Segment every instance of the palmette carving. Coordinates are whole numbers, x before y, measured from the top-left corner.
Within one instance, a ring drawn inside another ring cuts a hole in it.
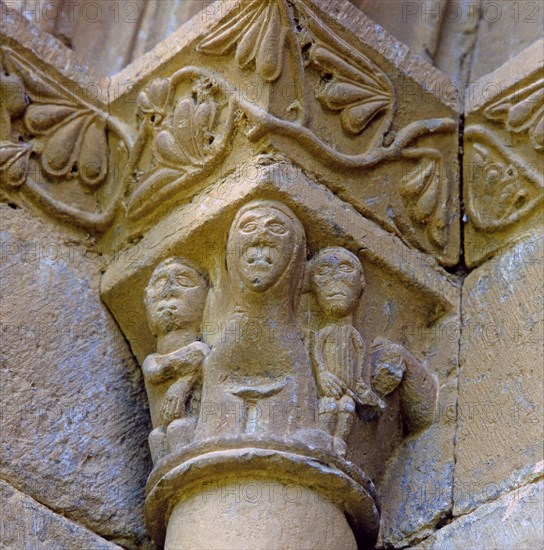
[[[196,177],[211,169],[226,151],[228,140],[232,136],[234,117],[234,101],[226,99],[211,74],[204,75],[189,67],[179,71],[169,79],[155,79],[139,96],[138,103],[141,114],[138,137],[129,162],[128,171],[136,182],[127,204],[129,216],[134,217],[147,213],[162,202],[168,194],[190,188]],[[191,93],[178,99],[173,97],[177,84],[186,79],[194,80]],[[138,172],[142,154],[148,142],[152,144],[152,163],[142,173]]]
[[[418,159],[418,164],[413,170],[404,176],[400,183],[399,191],[408,211],[411,220],[416,224],[424,225],[430,240],[439,250],[444,249],[448,240],[448,218],[449,184],[445,171],[443,158],[439,151],[431,149],[426,151],[415,148],[403,150],[403,156],[408,159]],[[411,240],[418,242],[414,232],[410,227],[404,226],[404,234]]]
[[[234,49],[236,62],[240,68],[246,69],[253,64],[259,75],[267,82],[275,81],[281,75],[287,30],[290,26],[287,17],[287,10],[284,0],[256,0],[251,2],[241,12],[235,11],[228,20],[199,43],[197,50],[208,54],[223,55]]]
[[[129,126],[107,113],[107,108],[83,101],[13,51],[5,50],[10,69],[24,84],[30,103],[21,114],[4,112],[3,119],[19,117],[25,128],[22,144],[15,135],[0,140],[0,173],[5,186],[22,188],[50,210],[96,231],[107,228],[122,202],[131,224],[169,203],[188,199],[202,189],[208,176],[220,165],[237,135],[245,134],[252,146],[266,136],[282,138],[286,154],[301,157],[288,143],[304,148],[310,157],[330,169],[364,171],[401,158],[420,159],[426,164],[422,172],[431,174],[421,185],[415,177],[401,185],[402,199],[386,212],[377,213],[376,220],[408,242],[443,258],[452,254],[449,248],[453,202],[450,198],[450,183],[443,176],[439,151],[410,156],[420,140],[430,134],[450,134],[458,127],[455,121],[447,117],[409,122],[399,129],[393,126],[398,100],[390,76],[379,64],[344,40],[319,18],[308,1],[267,0],[245,2],[240,9],[234,10],[205,37],[201,36],[192,47],[191,59],[197,65],[182,68],[170,76],[152,79],[138,94],[136,128],[133,136]],[[267,93],[251,100],[237,79],[252,72],[259,76]],[[78,192],[74,205],[62,202],[65,194],[49,186],[69,181]],[[36,162],[46,185],[25,176]],[[327,133],[332,120],[342,135],[336,144]],[[114,181],[108,175],[110,157],[120,169]],[[215,56],[214,71],[198,66]],[[292,90],[284,91],[287,76],[293,84]],[[287,102],[277,99],[285,93],[290,96]],[[233,62],[242,72],[230,70]],[[125,167],[123,146],[129,159]]]
[[[114,217],[121,193],[121,185],[114,181],[109,196],[109,203],[102,208],[95,206],[100,202],[96,194],[96,201],[89,201],[88,196],[105,186],[109,168],[109,156],[108,131],[112,131],[124,146],[130,145],[130,138],[119,123],[108,116],[107,112],[85,101],[8,48],[2,48],[2,76],[0,80],[3,98],[7,99],[0,108],[2,127],[0,138],[0,183],[11,188],[20,188],[48,210],[64,218],[92,230],[103,230]],[[61,186],[67,182],[73,184],[77,198],[74,203],[62,201],[62,193],[54,194],[47,186]],[[85,203],[93,204],[94,210],[86,207]]]
[[[490,233],[508,228],[535,212],[544,200],[542,191],[544,184],[543,173],[538,170],[538,166],[530,163],[516,151],[502,145],[493,132],[481,125],[473,125],[467,128],[465,135],[467,141],[465,162],[467,167],[465,202],[470,221],[479,231]]]
[[[544,77],[540,79],[495,101],[484,109],[484,116],[489,120],[503,125],[510,132],[518,134],[525,133],[529,134],[530,142],[535,150],[540,152],[544,151]]]
[[[385,75],[374,65],[367,60],[363,58],[366,64],[361,63],[358,68],[348,61],[324,46],[316,45],[311,49],[310,58],[312,64],[325,74],[333,74],[333,79],[329,82],[325,82],[316,96],[323,106],[333,111],[339,111],[342,128],[348,133],[356,135],[362,132],[382,112],[391,110],[394,104],[394,93],[390,83]],[[381,138],[390,125],[392,117],[388,117],[381,135]]]
[[[106,114],[79,101],[48,77],[43,75],[10,50],[4,49],[4,62],[8,70],[19,77],[30,100],[24,115],[24,125],[33,138],[33,149],[39,155],[41,168],[47,176],[53,179],[63,177],[78,179],[84,184],[91,187],[99,185],[104,181],[108,168],[108,147],[106,137]]]

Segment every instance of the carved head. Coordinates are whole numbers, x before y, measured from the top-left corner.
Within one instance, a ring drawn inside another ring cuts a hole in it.
[[[342,247],[327,247],[314,256],[309,264],[310,287],[317,299],[320,308],[326,313],[336,318],[344,317],[355,310],[364,289],[365,281],[362,266],[358,258],[354,254]]]
[[[166,334],[175,330],[186,328],[198,328],[201,322],[208,290],[208,284],[206,278],[200,270],[188,260],[179,258],[169,258],[158,265],[155,269],[146,288],[145,302],[147,310],[147,316],[152,333],[156,336]]]
[[[285,205],[277,201],[264,200],[249,202],[239,210],[231,226],[228,239],[227,270],[246,288],[254,292],[263,293],[284,281],[297,293],[303,273],[303,264],[306,248],[305,232],[301,223],[292,211]],[[290,274],[292,281],[285,281]]]

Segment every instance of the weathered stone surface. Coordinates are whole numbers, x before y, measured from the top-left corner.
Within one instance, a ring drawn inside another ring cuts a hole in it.
[[[544,41],[543,38],[491,74],[484,77],[469,86],[466,99],[466,122],[464,130],[464,183],[463,187],[465,210],[465,258],[469,266],[477,265],[500,249],[510,245],[543,221],[544,203],[543,185],[544,181]]]
[[[236,213],[242,205],[254,198],[279,200],[286,203],[303,224],[311,255],[326,247],[341,245],[351,251],[359,250],[367,288],[352,322],[367,343],[381,335],[409,349],[420,361],[424,360],[433,376],[438,377],[441,414],[437,424],[416,437],[409,438],[399,452],[387,462],[404,433],[399,411],[402,386],[389,397],[388,409],[380,418],[377,424],[357,422],[348,440],[349,459],[362,468],[378,485],[378,492],[385,511],[386,539],[388,544],[417,536],[417,532],[436,523],[451,510],[454,425],[455,414],[446,414],[455,400],[458,335],[458,312],[459,290],[445,272],[427,262],[425,255],[415,253],[333,195],[326,187],[316,184],[290,163],[264,155],[239,172],[255,175],[240,182],[241,175],[233,174],[186,205],[175,208],[144,235],[141,241],[121,253],[110,263],[102,282],[103,297],[120,323],[140,360],[155,350],[155,342],[145,323],[144,290],[155,268],[163,259],[175,256],[187,257],[211,276],[210,294],[204,314],[204,341],[212,348],[225,342],[223,322],[234,303],[225,266],[225,252],[232,259],[238,255],[234,246],[226,250],[226,235]],[[308,330],[318,329],[320,309],[309,292],[305,293],[297,312],[300,322]],[[425,482],[436,498],[419,501],[412,507],[413,496]],[[391,475],[384,480],[386,465],[391,465]]]
[[[243,548],[277,549],[318,548],[355,550],[357,546],[354,536],[344,515],[332,501],[307,488],[291,484],[284,484],[258,479],[240,480],[209,484],[202,493],[194,495],[176,506],[169,523],[169,533],[165,548],[172,550],[183,548],[204,548],[208,549]]]
[[[542,359],[544,352],[542,314],[542,289],[544,284],[542,234],[541,230],[472,272],[465,281],[463,289],[463,322],[461,342],[461,360],[459,388],[459,413],[456,452],[454,511],[456,515],[466,513],[482,503],[539,475],[537,464],[542,461],[544,375]]]
[[[499,500],[483,505],[471,514],[456,519],[423,542],[414,547],[417,550],[464,550],[468,548],[472,550],[481,550],[514,548],[518,550],[541,550],[544,546],[544,525],[542,521],[544,514],[544,481],[518,488],[502,496]]]
[[[142,515],[143,491],[150,464],[147,437],[149,421],[141,374],[117,326],[100,302],[98,290],[101,265],[100,256],[90,250],[93,242],[82,233],[59,228],[44,220],[40,221],[27,211],[2,204],[0,208],[1,230],[1,340],[0,399],[2,426],[0,438],[0,475],[37,500],[110,539],[144,545],[145,537]]]
[[[409,46],[411,51],[432,63],[438,44],[438,40],[443,21],[448,0],[417,0],[409,2],[400,2],[396,0],[352,0],[353,4],[383,27],[400,41]]]
[[[503,0],[499,2],[492,0],[481,0],[478,37],[474,50],[470,78],[470,82],[474,82],[481,77],[491,72],[514,57],[523,50],[541,38],[544,25],[544,7],[540,1],[526,0]]]
[[[13,549],[30,549],[67,550],[77,548],[88,550],[112,550],[120,547],[101,538],[85,528],[55,513],[5,482],[0,480],[0,548],[4,550]]]

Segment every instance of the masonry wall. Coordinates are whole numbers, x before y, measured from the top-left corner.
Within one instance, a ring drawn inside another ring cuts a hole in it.
[[[27,204],[13,204],[0,194],[0,323],[0,548],[151,548],[144,526],[142,511],[145,481],[151,465],[147,441],[150,423],[141,372],[119,328],[99,298],[99,281],[104,265],[90,236],[46,217]],[[544,257],[541,216],[511,241],[503,243],[482,263],[469,269],[462,263],[452,270],[462,286],[460,355],[458,395],[449,412],[456,424],[453,508],[429,536],[413,545],[419,549],[515,548],[531,550],[542,547],[544,506],[543,407],[544,306],[542,299]],[[442,0],[433,1],[359,0],[353,2],[416,52],[452,77],[462,90],[509,59],[540,37],[544,23],[544,6],[540,1]],[[188,1],[100,3],[103,15],[95,21],[97,10],[86,0],[69,17],[65,9],[57,18],[42,0],[35,15],[26,14],[39,28],[55,35],[93,65],[100,58],[100,68],[111,75],[145,52],[202,8],[218,9],[213,3]],[[416,501],[431,498],[423,487],[405,497]],[[54,3],[61,11],[61,0]]]

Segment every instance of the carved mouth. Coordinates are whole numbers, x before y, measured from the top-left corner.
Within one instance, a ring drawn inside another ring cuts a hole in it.
[[[158,309],[159,313],[172,313],[176,312],[178,308],[176,304],[169,301],[160,301],[158,305]]]
[[[326,294],[327,297],[330,298],[344,298],[348,295],[346,293],[339,291],[337,292],[335,292]]]
[[[273,262],[273,248],[269,246],[260,245],[262,246],[252,246],[247,249],[246,254],[246,262],[253,267],[258,267],[267,268],[271,266]]]

